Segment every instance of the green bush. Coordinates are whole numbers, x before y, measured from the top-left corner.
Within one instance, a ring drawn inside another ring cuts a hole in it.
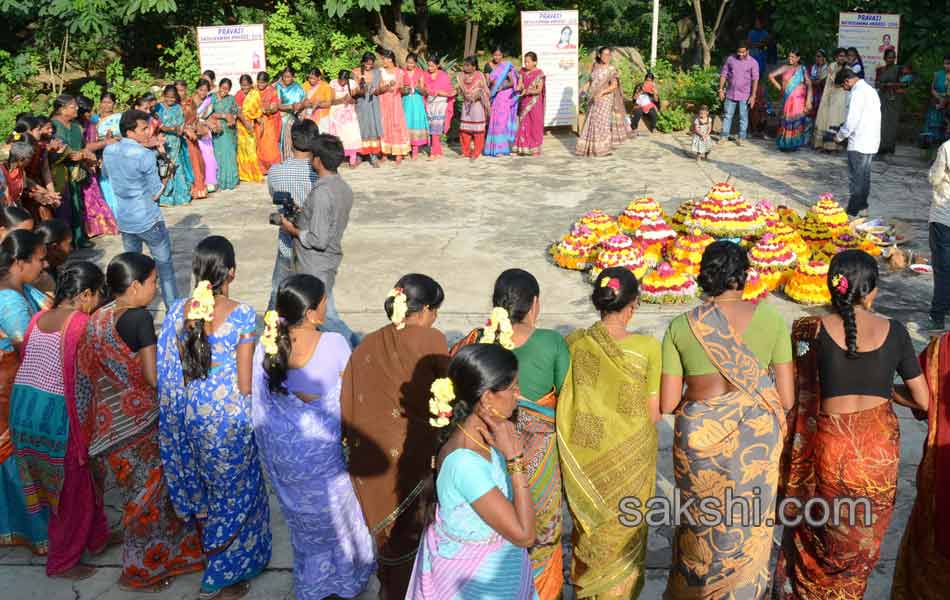
[[[159,64],[163,71],[165,79],[169,81],[182,80],[188,82],[189,86],[194,85],[200,77],[201,69],[193,35],[186,35],[176,39],[172,46],[163,48],[162,53],[159,58]]]
[[[325,78],[331,80],[335,79],[341,70],[350,69],[359,64],[362,54],[373,49],[371,44],[360,34],[349,35],[335,31],[327,38],[323,39],[329,42],[323,47],[318,47],[314,57],[316,64],[323,72]]]
[[[307,35],[301,32],[300,23],[301,19],[295,15],[291,15],[288,5],[281,1],[268,17],[265,26],[265,49],[269,72],[275,76],[286,67],[291,67],[300,75],[310,69],[314,58],[315,36]]]
[[[691,119],[691,115],[684,108],[678,107],[671,107],[658,113],[657,129],[662,132],[667,133],[686,130],[690,127]]]
[[[129,106],[138,98],[150,91],[153,79],[149,71],[141,67],[134,68],[129,76],[126,76],[124,67],[120,59],[115,59],[106,69],[107,89],[116,96],[116,105],[120,108]]]

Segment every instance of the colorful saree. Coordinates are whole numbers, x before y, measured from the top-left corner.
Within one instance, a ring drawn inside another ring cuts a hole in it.
[[[167,183],[159,202],[161,206],[175,206],[189,204],[191,200],[191,186],[194,176],[191,165],[187,142],[183,135],[172,133],[165,133],[165,148],[167,156],[176,166],[175,174]],[[161,126],[175,128],[183,126],[185,122],[183,108],[179,103],[169,107],[164,104],[159,104],[157,108],[157,114],[161,122]]]
[[[789,417],[791,426],[783,461],[784,497],[799,497],[801,504],[817,497],[833,508],[836,498],[868,498],[872,513],[866,516],[861,503],[857,503],[853,516],[849,504],[841,505],[841,524],[827,523],[820,527],[812,527],[806,522],[784,528],[781,550],[776,566],[773,597],[779,600],[806,598],[818,600],[859,600],[864,597],[868,579],[879,558],[881,542],[889,524],[894,507],[899,459],[899,427],[890,402],[855,413],[827,414],[822,412],[815,339],[820,329],[820,318],[811,317],[798,320],[793,327],[792,336],[795,352],[797,403]],[[801,516],[794,506],[786,505],[786,519],[794,519]],[[866,526],[865,518],[873,519],[871,526]]]
[[[760,500],[761,515],[774,515],[782,442],[786,428],[785,413],[768,371],[760,366],[755,356],[715,304],[709,302],[694,309],[687,314],[689,327],[710,360],[735,390],[718,397],[683,403],[676,413],[673,454],[676,485],[681,492],[682,504],[693,503],[689,513],[693,519],[678,524],[674,537],[673,561],[664,598],[668,600],[708,600],[724,598],[763,599],[768,591],[770,582],[769,563],[773,529],[772,520],[761,519],[758,524],[734,521],[730,499]],[[714,498],[716,504],[701,512],[698,507],[703,498]]]
[[[264,351],[259,345],[254,356],[252,415],[254,432],[262,463],[279,502],[290,532],[294,561],[294,591],[298,600],[322,600],[328,597],[354,598],[360,594],[376,566],[372,539],[365,523],[346,468],[341,440],[340,404],[341,376],[350,355],[350,346],[344,337],[335,333],[325,333],[320,338],[306,365],[288,370],[285,385],[288,393],[272,393],[268,386],[268,376],[263,367]]]
[[[783,103],[782,116],[776,141],[778,148],[785,151],[796,150],[803,146],[808,144],[812,129],[812,121],[805,109],[808,96],[808,91],[805,79],[807,75],[804,67],[798,66],[792,69],[788,69],[782,74],[783,88]]]
[[[429,142],[429,126],[424,97],[420,94],[417,88],[425,76],[423,70],[417,67],[411,71],[407,70],[403,71],[403,86],[410,88],[412,93],[402,96],[403,109],[410,140],[411,146],[426,146]]]
[[[106,200],[101,188],[98,173],[90,172],[87,178],[79,185],[83,195],[84,208],[85,230],[88,237],[92,238],[104,235],[115,235],[118,230],[116,221],[112,210]],[[84,136],[86,143],[99,141],[97,126],[88,120],[85,124]]]
[[[211,592],[252,579],[263,571],[271,558],[270,510],[251,420],[250,396],[241,394],[238,387],[237,347],[255,341],[256,318],[253,308],[240,304],[208,338],[212,349],[211,370],[206,378],[185,382],[179,349],[185,326],[184,313],[188,298],[175,303],[165,316],[158,344],[159,443],[167,487],[176,512],[185,521],[198,519],[207,562],[201,588],[205,592]]]
[[[192,199],[203,199],[208,197],[208,189],[205,177],[205,165],[200,144],[201,137],[199,132],[200,126],[197,107],[192,99],[186,99],[182,104],[182,111],[185,127],[191,130],[197,137],[193,140],[186,137],[184,139],[187,149],[187,155],[192,173],[190,194]]]
[[[945,126],[945,115],[950,104],[950,73],[944,70],[940,70],[934,73],[932,85],[933,89],[941,99],[939,101],[932,99],[928,102],[929,106],[926,114],[922,135],[927,143],[934,144],[939,144],[946,139]]]
[[[443,69],[438,69],[435,75],[429,73],[425,74],[426,88],[429,93],[437,92],[454,94],[450,97],[430,95],[426,97],[426,108],[429,125],[429,133],[433,136],[441,136],[447,133],[450,127],[454,110],[455,98],[454,93],[455,89],[449,75]]]
[[[537,68],[531,71],[521,68],[521,77],[525,90],[532,93],[521,96],[518,112],[519,125],[512,150],[515,154],[530,155],[540,155],[543,142],[546,88],[545,83],[545,76],[542,70]]]
[[[109,134],[116,138],[121,137],[119,126],[120,121],[123,113],[114,113],[106,117],[97,119],[95,123],[97,139],[105,138]],[[117,206],[117,200],[109,180],[101,170],[98,175],[102,196],[114,216]],[[99,157],[101,161],[101,151]]]
[[[619,80],[619,73],[614,66],[597,64],[592,71],[590,85],[587,94],[589,100],[582,130],[576,145],[575,153],[579,156],[606,156],[631,136],[631,129],[626,120],[626,112]],[[614,80],[618,83],[616,90],[608,96],[603,95]]]
[[[316,86],[311,86],[309,82],[306,82],[302,85],[306,95],[306,99],[315,104],[320,103],[330,103],[334,98],[334,94],[333,90],[327,82],[320,80]],[[303,116],[316,122],[321,133],[327,132],[329,128],[330,107],[325,108],[309,108],[304,111]]]
[[[519,92],[517,91],[518,75],[511,63],[507,61],[493,68],[490,75],[491,91],[490,89],[491,106],[485,146],[483,153],[487,156],[502,156],[509,155],[518,130],[518,116]],[[511,84],[508,88],[501,89],[505,83]]]
[[[217,185],[220,190],[234,189],[239,184],[239,176],[236,151],[237,147],[236,124],[229,124],[225,118],[217,118],[219,131],[215,132],[212,139],[214,154],[218,169],[217,176]],[[221,98],[218,94],[214,94],[211,109],[213,114],[232,115],[236,119],[239,109],[234,97],[230,95]]]
[[[235,95],[235,101],[238,105],[239,111],[246,119],[252,123],[250,131],[239,118],[236,124],[237,142],[237,163],[239,180],[247,182],[263,182],[263,175],[257,153],[257,147],[254,129],[254,121],[261,117],[261,110],[260,97],[257,88],[253,88],[247,93],[240,89]]]
[[[281,162],[281,116],[279,112],[264,114],[264,109],[275,109],[280,101],[277,92],[272,86],[268,86],[262,90],[255,88],[258,92],[257,94],[249,94],[245,100],[244,109],[246,118],[255,122],[255,129],[256,149],[262,173],[266,174],[270,167]]]
[[[384,131],[380,107],[380,98],[374,94],[381,81],[381,69],[376,69],[371,73],[370,82],[364,85],[363,94],[356,98],[356,109],[360,131],[362,147],[360,151],[361,155],[372,155],[381,153],[381,144],[380,140]],[[365,81],[365,75],[361,68],[354,71],[354,76],[358,76],[357,82]]]
[[[208,193],[215,191],[218,185],[218,166],[214,150],[213,139],[213,133],[208,124],[212,112],[213,94],[209,94],[199,104],[196,97],[194,103],[196,107],[197,121],[195,125],[198,136],[197,144],[201,155],[201,159],[204,169],[204,180]]]
[[[49,506],[49,549],[45,573],[50,576],[66,572],[79,563],[85,550],[96,555],[105,549],[109,538],[109,526],[104,510],[102,482],[95,480],[89,461],[88,433],[82,425],[87,422],[89,406],[81,403],[75,392],[79,341],[84,333],[89,316],[77,311],[70,316],[60,331],[46,333],[37,327],[37,321],[44,313],[35,313],[24,338],[23,360],[16,377],[11,398],[10,427],[28,511],[35,513]]]
[[[32,318],[48,300],[40,291],[27,284],[22,294],[12,289],[0,290],[0,546],[11,546],[22,545],[30,548],[34,554],[43,555],[47,552],[48,511],[44,509],[36,512],[28,512],[9,427],[10,400],[15,378],[20,366],[20,356],[13,344],[22,340]]]
[[[403,107],[401,87],[403,83],[403,71],[397,68],[392,74],[384,68],[379,70],[382,82],[388,83],[395,82],[396,86],[378,96],[382,121],[381,149],[383,155],[404,156],[411,152],[410,136]]]
[[[138,357],[129,349],[116,330],[115,303],[110,303],[92,315],[78,349],[79,358],[76,379],[76,395],[78,404],[86,407],[84,428],[89,434],[89,455],[101,481],[111,471],[122,499],[122,524],[124,528],[122,565],[122,583],[137,588],[153,586],[170,577],[201,570],[203,566],[200,537],[193,522],[182,522],[175,513],[165,483],[158,442],[158,408],[155,391],[146,381]]]
[[[943,600],[950,589],[950,517],[946,513],[946,507],[950,505],[950,406],[947,395],[950,391],[950,335],[945,334],[930,343],[921,356],[921,364],[930,389],[931,397],[928,415],[928,433],[924,443],[923,456],[917,471],[917,489],[916,498],[903,537],[897,558],[890,600]]]
[[[642,348],[626,346],[637,343],[639,336],[630,336],[619,342],[612,338],[599,321],[589,329],[576,332],[568,338],[572,362],[559,402],[557,418],[557,440],[566,496],[574,524],[572,577],[578,598],[619,599],[637,598],[644,585],[648,529],[646,522],[631,528],[619,521],[618,507],[623,497],[636,497],[643,507],[654,492],[658,436],[647,406],[650,371],[658,373],[660,366],[657,360],[650,361]]]
[[[69,153],[81,151],[85,145],[83,129],[78,122],[74,121],[67,125],[55,118],[51,120],[55,131],[54,136],[64,141],[65,147],[60,153],[52,155],[51,174],[55,189],[61,196],[61,204],[56,208],[55,217],[72,226],[74,245],[81,246],[86,240],[85,230],[84,199],[81,184],[88,174],[81,162],[68,160]]]
[[[443,334],[435,329],[409,325],[400,331],[390,324],[365,337],[353,352],[343,377],[341,403],[344,442],[349,449],[349,472],[366,521],[376,542],[378,567],[377,574],[386,598],[404,598],[424,525],[419,499],[425,484],[431,475],[436,431],[430,426],[428,404],[432,381],[445,375],[448,361],[448,350]]]
[[[291,128],[298,118],[296,114],[290,109],[283,109],[279,111],[280,119],[280,145],[281,159],[285,160],[293,156],[293,148],[291,136]],[[291,105],[302,101],[306,99],[306,93],[300,84],[295,81],[290,85],[286,86],[281,82],[275,83],[275,87],[279,100],[279,105]]]

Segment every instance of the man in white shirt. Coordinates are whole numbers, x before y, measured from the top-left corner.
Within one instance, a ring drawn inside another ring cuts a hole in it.
[[[934,331],[941,331],[945,329],[945,320],[950,308],[950,141],[946,141],[938,150],[937,156],[929,172],[929,181],[933,189],[932,202],[929,217],[929,241],[934,281],[929,323],[927,329]]]
[[[881,108],[878,92],[862,79],[849,68],[844,68],[837,74],[835,83],[850,92],[848,110],[846,120],[834,138],[839,142],[848,141],[847,151],[849,170],[849,190],[850,194],[847,212],[851,217],[866,216],[869,207],[868,200],[870,189],[871,163],[880,146],[881,121]]]

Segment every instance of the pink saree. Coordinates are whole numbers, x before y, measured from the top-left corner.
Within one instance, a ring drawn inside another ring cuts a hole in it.
[[[85,221],[84,225],[87,236],[93,238],[102,235],[115,235],[117,231],[117,224],[112,211],[106,202],[101,190],[98,176],[93,172],[80,184],[85,208]],[[87,119],[84,125],[84,137],[86,143],[99,141],[97,126]]]
[[[543,141],[546,85],[545,87],[545,76],[542,70],[537,68],[531,71],[521,68],[521,76],[525,91],[521,97],[518,112],[519,124],[513,148],[513,153],[527,155],[540,155]]]

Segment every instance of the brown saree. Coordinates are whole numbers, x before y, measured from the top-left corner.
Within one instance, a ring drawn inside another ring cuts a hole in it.
[[[401,331],[389,324],[367,336],[354,351],[343,375],[341,401],[343,436],[348,449],[349,470],[364,516],[377,545],[378,575],[384,599],[404,599],[424,524],[419,499],[425,483],[431,473],[436,430],[430,426],[428,405],[432,381],[445,375],[448,361],[448,349],[443,334],[435,329],[409,325]]]

